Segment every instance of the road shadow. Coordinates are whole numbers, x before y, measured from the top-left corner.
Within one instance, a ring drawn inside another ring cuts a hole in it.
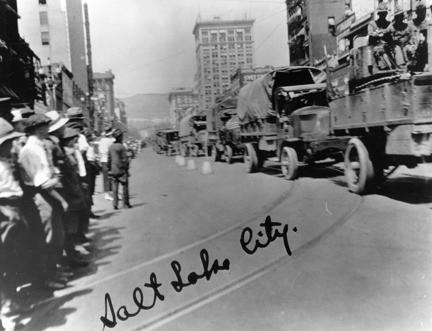
[[[64,305],[78,296],[86,295],[92,291],[90,289],[78,290],[66,295],[56,298],[53,291],[40,291],[33,289],[29,289],[25,295],[25,299],[27,303],[35,305],[35,308],[27,314],[22,314],[15,319],[15,323],[31,318],[30,322],[23,326],[16,328],[17,330],[40,331],[44,330],[50,327],[60,326],[66,324],[68,315],[72,314],[78,309],[72,308],[63,308]],[[69,278],[68,287],[73,291],[73,285],[69,285],[73,281],[96,273],[100,267],[111,263],[109,257],[118,254],[122,246],[116,243],[122,238],[121,231],[126,227],[122,226],[107,226],[98,224],[97,220],[91,224],[89,233],[91,236],[90,244],[87,246],[90,253],[85,258],[89,265],[83,267],[77,267],[71,268],[73,275]]]
[[[116,241],[122,238],[120,231],[126,228],[123,226],[104,226],[94,225],[89,229],[92,234],[90,246],[88,248],[90,253],[86,260],[90,263],[86,267],[74,269],[73,279],[77,279],[82,277],[91,275],[96,273],[99,267],[109,264],[109,262],[105,261],[108,257],[112,256],[118,253],[121,248],[121,245],[116,245]]]
[[[64,308],[63,306],[77,297],[91,293],[92,289],[85,289],[83,290],[79,290],[61,297],[50,299],[36,306],[33,314],[23,315],[18,318],[15,322],[17,325],[16,330],[29,331],[43,331],[50,327],[58,327],[67,323],[67,316],[73,313],[78,309],[74,308]],[[22,322],[31,317],[31,321],[23,325]]]
[[[432,180],[424,177],[418,176],[412,176],[402,175],[397,177],[388,179],[376,193],[387,197],[396,200],[408,203],[415,204],[425,204],[432,203]]]
[[[343,175],[343,170],[339,169],[340,168],[334,166],[334,162],[328,162],[314,165],[306,166],[300,166],[298,170],[298,178],[334,178]],[[284,178],[283,173],[282,175],[280,164],[267,162],[261,170],[259,171],[265,174],[280,178]]]
[[[381,185],[369,194],[374,194],[384,196],[394,200],[412,204],[427,204],[432,203],[432,179],[420,176],[402,175],[389,178]],[[342,187],[347,187],[346,180],[342,177],[332,179],[332,182]]]

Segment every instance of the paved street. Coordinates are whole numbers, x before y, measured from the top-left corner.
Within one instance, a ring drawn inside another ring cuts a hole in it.
[[[102,219],[92,221],[91,231],[93,248],[91,265],[81,271],[67,289],[56,292],[56,297],[44,303],[33,315],[24,330],[103,330],[102,315],[117,325],[112,330],[419,330],[432,330],[432,209],[432,180],[424,173],[402,170],[396,173],[378,194],[362,197],[349,193],[343,183],[343,174],[336,168],[303,171],[301,179],[293,182],[283,180],[276,165],[267,167],[262,173],[246,174],[240,162],[229,165],[222,163],[213,164],[214,174],[203,175],[199,172],[204,158],[196,159],[197,170],[191,171],[176,165],[173,157],[157,155],[148,147],[133,161],[131,183],[131,202],[134,208],[114,211],[100,193],[96,198],[96,211]],[[270,241],[265,239],[268,233],[261,225],[267,217],[282,224],[273,228]],[[197,283],[179,289],[176,275],[171,264],[175,260],[184,283]],[[105,311],[105,296],[108,292],[117,318]],[[208,270],[214,271],[203,278],[203,249],[208,253]],[[264,247],[258,247],[254,253],[247,254],[246,249],[252,250],[257,237]],[[152,272],[160,286],[156,290],[150,286]],[[221,269],[212,268],[216,259]],[[136,302],[141,302],[141,311],[134,302],[134,291]],[[125,318],[126,312],[137,315]]]

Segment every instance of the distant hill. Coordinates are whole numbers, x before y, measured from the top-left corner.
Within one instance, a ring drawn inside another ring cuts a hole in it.
[[[167,120],[169,117],[169,107],[168,94],[140,94],[129,97],[124,98],[121,100],[125,102],[127,116],[129,122],[134,121],[134,120],[138,122],[157,121]]]

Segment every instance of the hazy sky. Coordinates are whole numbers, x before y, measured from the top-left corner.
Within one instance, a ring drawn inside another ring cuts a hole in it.
[[[257,20],[254,25],[256,62],[256,66],[271,65],[278,66],[287,64],[288,55],[285,0],[82,0],[88,3],[89,9],[93,56],[94,71],[103,71],[111,69],[115,75],[115,93],[119,98],[139,93],[162,93],[176,87],[192,87],[196,69],[194,37],[192,31],[199,13],[202,19],[212,19],[215,15],[225,19],[242,18],[246,15]]]

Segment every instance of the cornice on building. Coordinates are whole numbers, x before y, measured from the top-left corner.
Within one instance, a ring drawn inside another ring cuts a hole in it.
[[[255,21],[255,19],[244,19],[232,20],[212,19],[214,20],[201,21],[197,21],[194,26],[192,33],[193,35],[197,35],[196,34],[197,29],[205,27],[215,27],[231,25],[253,25]]]

